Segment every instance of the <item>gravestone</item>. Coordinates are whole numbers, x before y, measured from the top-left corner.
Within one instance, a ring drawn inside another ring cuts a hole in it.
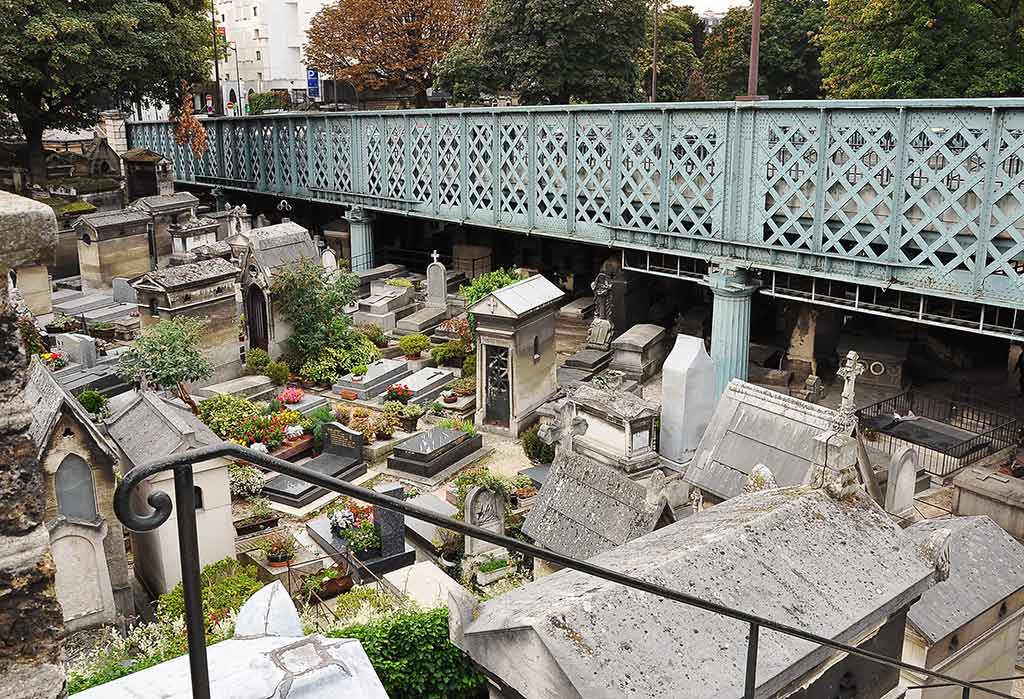
[[[644,383],[660,370],[665,354],[664,344],[665,330],[661,326],[650,324],[637,324],[610,343],[614,354],[610,368],[622,372],[626,377]]]
[[[892,515],[901,515],[913,507],[914,498],[917,475],[917,454],[911,446],[905,446],[895,452],[891,457],[886,487],[885,502],[885,510]]]
[[[398,382],[411,374],[406,361],[402,360],[384,358],[367,365],[367,373],[357,381],[355,376],[350,373],[340,378],[333,386],[333,391],[348,400],[367,400],[382,393],[388,385]]]
[[[482,435],[472,435],[456,430],[435,427],[427,431],[422,432],[399,444],[388,458],[388,468],[403,472],[426,479],[431,478],[482,448]]]
[[[432,255],[433,261],[427,266],[426,275],[426,297],[424,306],[413,313],[397,321],[396,330],[399,334],[428,333],[448,317],[447,302],[448,285],[447,280],[447,271],[444,265],[438,261],[438,255],[435,250]]]
[[[612,319],[612,282],[606,273],[600,272],[591,286],[594,293],[594,318],[588,331],[586,344],[586,348],[595,350],[608,351],[614,330]]]
[[[77,333],[64,333],[56,335],[56,342],[60,352],[64,354],[70,363],[78,364],[83,369],[93,368],[97,363],[97,357],[96,340],[90,336]]]
[[[678,334],[674,346],[663,367],[662,382],[662,410],[659,439],[659,454],[676,464],[685,464],[691,460],[714,412],[718,397],[714,395],[714,364],[707,352],[702,338]]]
[[[337,422],[331,422],[323,425],[323,449],[321,455],[301,465],[324,475],[350,481],[366,473],[367,468],[361,454],[363,443],[363,437],[361,433],[351,430]],[[296,508],[303,508],[328,494],[329,491],[308,482],[282,474],[275,477],[266,483],[262,494],[274,503]]]
[[[112,279],[112,298],[115,303],[119,303],[138,304],[138,299],[137,292],[128,279],[116,277]]]
[[[353,315],[353,323],[358,324],[371,324],[376,325],[386,332],[390,332],[394,330],[398,321],[414,312],[413,291],[411,287],[397,287],[375,282],[371,286],[371,292],[369,296],[358,301],[357,310]]]
[[[420,404],[429,403],[440,394],[445,387],[454,380],[455,376],[451,370],[435,368],[424,368],[412,374],[402,381],[412,392],[412,397],[409,402]]]
[[[438,261],[438,255],[435,250],[432,254],[433,261],[427,266],[426,275],[426,299],[425,306],[432,308],[447,308],[447,271],[443,263]]]
[[[505,534],[504,518],[505,506],[505,501],[499,494],[475,485],[466,495],[464,510],[464,518],[467,524],[473,525],[501,535]],[[503,548],[495,544],[467,536],[465,540],[465,552],[467,556],[472,556],[499,550]]]
[[[328,248],[321,253],[321,260],[323,268],[329,273],[337,271],[338,267],[337,259],[335,254],[332,250]]]

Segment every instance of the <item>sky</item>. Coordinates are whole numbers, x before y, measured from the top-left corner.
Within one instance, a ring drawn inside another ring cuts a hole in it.
[[[693,6],[698,13],[706,11],[724,11],[733,6],[744,5],[749,5],[748,0],[673,0],[673,4]]]

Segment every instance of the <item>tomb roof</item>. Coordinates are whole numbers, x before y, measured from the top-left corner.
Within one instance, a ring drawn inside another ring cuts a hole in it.
[[[98,230],[103,228],[130,224],[149,223],[151,216],[146,212],[130,208],[116,211],[105,211],[84,215],[78,220],[86,223],[93,229]]]
[[[802,486],[743,495],[592,557],[589,562],[636,578],[653,581],[682,592],[844,642],[856,642],[912,602],[933,584],[934,564],[877,505],[862,493],[841,502],[819,489]],[[748,624],[571,570],[562,570],[470,609],[458,608],[453,639],[477,662],[525,696],[637,697],[707,699],[738,699],[743,696]],[[793,637],[762,631],[762,649],[757,661],[758,696],[773,696],[804,678],[836,653],[829,649]]]
[[[514,317],[519,317],[559,300],[565,295],[561,289],[541,275],[535,275],[492,292],[466,310],[475,314],[492,315],[510,315]],[[506,313],[497,313],[497,307],[492,309],[491,298],[506,309]]]
[[[59,385],[53,374],[40,360],[33,358],[28,381],[25,387],[23,397],[31,412],[32,420],[28,433],[37,449],[37,457],[41,456],[49,441],[50,436],[64,409],[69,410],[79,424],[88,432],[100,449],[116,460],[116,451],[105,436],[97,428],[91,416],[73,395]]]
[[[752,469],[758,463],[766,464],[782,487],[808,483],[814,463],[815,436],[829,430],[836,413],[832,410],[735,379],[729,384],[718,403],[686,472],[686,481],[722,500],[739,495]]]
[[[122,160],[130,162],[153,163],[163,160],[164,156],[152,150],[144,148],[135,148],[127,151],[121,155]]]
[[[218,256],[188,264],[172,266],[152,271],[144,275],[133,286],[139,287],[156,286],[166,289],[173,289],[237,275],[238,269],[230,262]]]
[[[177,192],[172,194],[154,195],[140,198],[134,202],[133,206],[139,206],[150,211],[162,211],[170,209],[189,208],[199,205],[199,199],[189,192]]]
[[[944,537],[948,531],[949,577],[924,593],[908,614],[908,623],[931,644],[939,641],[1020,590],[1024,587],[1024,547],[986,515],[921,521],[908,528],[907,533],[917,544],[928,545],[936,537]]]
[[[641,417],[650,417],[658,414],[660,407],[656,404],[639,397],[627,391],[604,389],[589,383],[580,383],[568,392],[572,401],[591,408],[599,412],[604,412],[624,420],[630,420]]]
[[[672,521],[671,510],[663,497],[648,498],[646,488],[612,468],[585,456],[571,452],[566,456],[560,455],[523,525],[523,531],[548,549],[580,559],[585,559],[651,532],[663,516]]]
[[[213,219],[202,216],[193,216],[172,225],[172,230],[185,231],[218,226],[218,222]]]
[[[109,435],[131,461],[131,467],[162,457],[200,447],[218,444],[222,441],[186,407],[148,391],[139,391],[126,407],[106,421]]]
[[[250,251],[259,266],[272,276],[280,268],[292,265],[303,259],[319,260],[319,254],[306,228],[294,222],[288,221],[282,223],[251,230],[247,233]]]

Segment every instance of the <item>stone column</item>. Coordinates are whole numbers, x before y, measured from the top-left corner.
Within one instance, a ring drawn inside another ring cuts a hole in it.
[[[748,375],[750,320],[752,296],[758,285],[749,282],[747,270],[728,267],[712,268],[708,278],[708,283],[713,295],[712,332],[712,346],[711,353],[715,370],[715,401],[723,394],[730,380],[734,378],[746,379]]]
[[[369,269],[375,266],[374,257],[374,245],[372,225],[373,213],[361,207],[354,206],[347,212],[346,217],[350,225],[350,239],[352,271],[361,271]]]
[[[63,665],[63,614],[56,597],[54,582],[55,567],[50,552],[48,533],[43,520],[45,503],[43,471],[36,458],[36,448],[28,432],[33,417],[23,398],[28,369],[16,326],[18,311],[8,293],[6,280],[10,268],[52,262],[57,239],[57,227],[52,209],[40,203],[0,191],[0,278],[4,283],[0,285],[0,640],[0,699],[51,699],[65,696],[65,671]]]

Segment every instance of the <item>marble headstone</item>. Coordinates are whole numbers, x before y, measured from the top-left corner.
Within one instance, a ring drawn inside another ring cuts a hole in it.
[[[374,521],[377,525],[381,543],[381,556],[386,557],[405,553],[405,527],[404,514],[375,504],[373,508]],[[403,487],[400,483],[388,482],[376,486],[374,490],[381,494],[401,500],[405,500],[405,492]]]
[[[438,256],[435,250],[432,256],[434,261],[427,266],[426,275],[426,298],[425,305],[429,308],[443,308],[447,306],[447,271],[444,265],[438,261]]]
[[[67,356],[68,361],[79,365],[84,369],[94,367],[97,362],[97,355],[96,340],[90,336],[77,333],[65,333],[56,335],[56,342],[60,352]]]
[[[662,378],[662,409],[659,438],[659,451],[662,456],[679,465],[691,460],[714,412],[718,397],[714,395],[714,365],[705,348],[703,339],[681,334],[676,337],[675,345],[664,364]]]
[[[474,525],[501,535],[505,533],[504,521],[505,503],[503,498],[496,493],[475,485],[466,495],[464,510],[464,517],[467,524]],[[467,536],[465,540],[465,552],[467,556],[477,555],[502,548],[495,544]]]
[[[337,258],[335,254],[331,249],[327,249],[322,252],[321,258],[322,266],[329,272],[335,272],[338,268]]]
[[[119,303],[138,304],[138,299],[137,292],[127,278],[112,278],[112,298],[115,303]]]
[[[885,497],[885,510],[890,514],[899,515],[913,507],[914,498],[917,475],[917,454],[912,447],[906,446],[892,453],[888,474]]]

